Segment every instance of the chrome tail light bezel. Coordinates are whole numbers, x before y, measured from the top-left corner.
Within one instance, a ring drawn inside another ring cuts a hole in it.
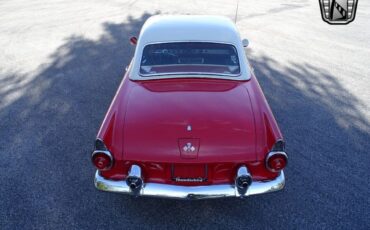
[[[111,153],[106,146],[102,139],[98,138],[95,141],[94,149],[91,155],[91,160],[94,166],[96,167],[95,162],[94,164],[94,159],[97,154],[103,154],[107,156],[110,160],[110,164],[106,167],[102,169],[98,168],[96,168],[100,171],[105,171],[109,170],[113,167],[114,161],[113,155]]]
[[[97,150],[93,151],[93,152],[91,156],[91,160],[94,166],[96,167],[95,162],[94,164],[94,159],[97,154],[103,154],[109,157],[110,161],[110,164],[104,168],[102,169],[100,169],[98,168],[99,171],[106,171],[112,168],[113,164],[113,157],[111,153],[109,151],[105,150]]]
[[[288,162],[288,157],[286,153],[282,151],[271,151],[267,156],[265,161],[265,165],[268,170],[272,172],[279,172],[283,170],[287,166]],[[282,169],[278,170],[274,169],[269,166],[269,160],[272,156],[276,156],[274,155],[281,155],[285,157],[285,163],[286,161],[285,165]]]

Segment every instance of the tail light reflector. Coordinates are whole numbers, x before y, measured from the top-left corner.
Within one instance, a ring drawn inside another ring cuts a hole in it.
[[[138,41],[137,37],[134,37],[134,36],[130,38],[130,41],[131,45],[136,45],[137,43],[137,39]]]

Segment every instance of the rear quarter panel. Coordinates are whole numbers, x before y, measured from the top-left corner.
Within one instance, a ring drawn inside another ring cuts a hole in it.
[[[252,74],[251,78],[245,86],[247,88],[251,101],[252,106],[255,116],[256,148],[257,161],[261,161],[265,159],[266,156],[272,148],[275,142],[280,139],[283,139],[283,137],[273,114],[269,105],[259,84],[254,74]]]

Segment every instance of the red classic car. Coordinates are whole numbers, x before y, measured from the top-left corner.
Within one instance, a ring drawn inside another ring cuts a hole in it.
[[[243,43],[233,22],[227,18],[214,16],[154,16],[146,21],[137,40],[133,38],[131,42],[136,43],[136,50],[131,63],[114,98],[98,133],[92,155],[92,161],[97,169],[95,176],[95,187],[100,190],[140,196],[148,196],[185,199],[196,199],[230,197],[242,197],[281,190],[285,183],[283,170],[288,162],[282,135],[256,78],[246,58]]]

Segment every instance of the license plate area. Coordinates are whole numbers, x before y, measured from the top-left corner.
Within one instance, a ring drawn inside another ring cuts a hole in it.
[[[208,177],[208,166],[204,164],[172,164],[171,169],[171,179],[176,182],[206,182]]]

